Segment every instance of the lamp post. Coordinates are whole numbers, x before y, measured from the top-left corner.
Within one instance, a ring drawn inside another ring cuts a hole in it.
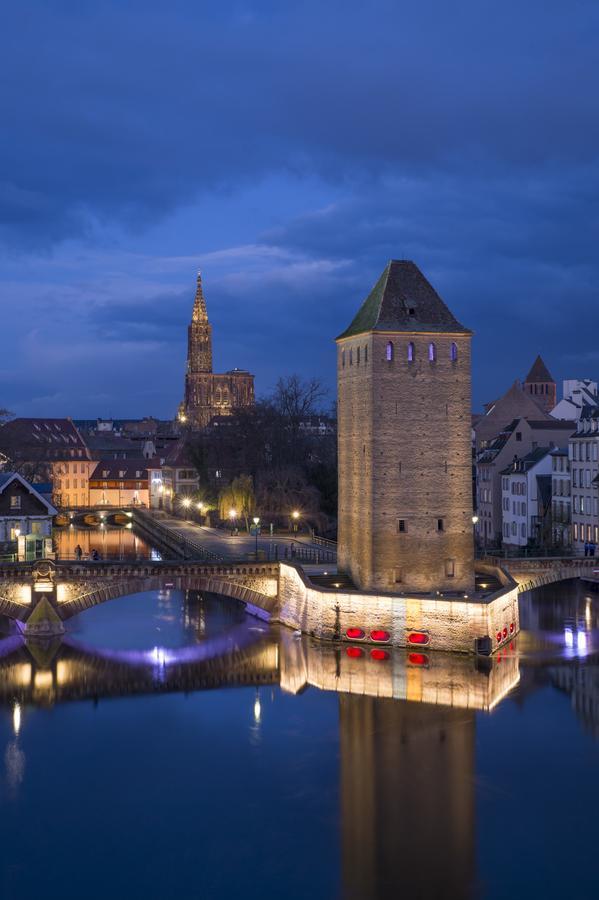
[[[204,511],[204,505],[201,501],[197,503],[197,507],[199,514],[199,523],[201,527],[201,519],[203,515]]]
[[[256,562],[258,559],[258,538],[260,518],[256,516],[253,519],[255,538],[255,556]]]
[[[182,505],[185,511],[185,520],[189,519],[188,518],[188,511],[191,505],[191,499],[188,497],[186,497],[182,499]]]
[[[298,522],[300,517],[300,513],[298,510],[294,510],[292,513],[293,527],[294,532],[298,532]]]
[[[231,529],[231,536],[233,536],[233,533],[235,525],[235,521],[237,516],[237,512],[235,508],[231,508],[229,512],[230,525]]]

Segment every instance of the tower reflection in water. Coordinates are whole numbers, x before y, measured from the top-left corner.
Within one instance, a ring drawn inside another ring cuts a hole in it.
[[[300,693],[307,687],[338,692],[340,765],[340,838],[343,897],[362,900],[397,897],[399,892],[411,897],[466,897],[474,878],[474,756],[475,710],[489,710],[519,682],[517,650],[479,665],[470,657],[440,654],[420,655],[414,660],[405,652],[372,657],[365,647],[362,654],[348,653],[346,647],[293,639],[288,631],[254,630],[234,622],[228,632],[176,650],[164,651],[157,677],[155,651],[103,651],[66,640],[26,645],[16,638],[7,638],[0,647],[0,702],[10,710],[49,705],[87,698],[101,701],[103,697],[246,686],[257,688],[252,695],[254,725],[258,728],[262,714],[259,689],[267,685],[278,685],[288,693]]]

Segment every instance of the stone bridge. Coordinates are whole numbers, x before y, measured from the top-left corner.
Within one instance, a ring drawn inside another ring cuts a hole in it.
[[[251,614],[270,619],[276,609],[278,597],[279,568],[277,563],[197,563],[177,561],[106,562],[41,560],[34,563],[7,563],[0,565],[0,614],[23,623],[25,632],[31,635],[63,633],[65,620],[95,605],[126,595],[171,587],[182,590],[198,590],[227,596],[243,603]]]
[[[553,583],[570,579],[583,578],[597,579],[599,584],[599,557],[543,557],[529,558],[523,557],[505,558],[495,557],[486,559],[485,562],[494,566],[501,566],[514,580],[518,585],[518,592],[521,593]]]

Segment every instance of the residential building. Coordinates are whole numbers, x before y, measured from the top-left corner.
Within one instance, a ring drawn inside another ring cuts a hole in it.
[[[475,439],[475,448],[478,453],[485,448],[515,420],[524,418],[536,421],[550,420],[550,416],[541,409],[535,399],[531,394],[524,391],[520,381],[516,380],[501,398],[485,405],[485,415],[477,416],[473,424]]]
[[[551,451],[552,463],[552,543],[554,547],[560,547],[566,550],[571,547],[571,474],[568,447],[564,448],[557,448]]]
[[[524,381],[523,387],[525,392],[529,394],[534,399],[544,412],[549,413],[556,406],[557,400],[557,396],[556,383],[550,373],[541,357],[538,355]]]
[[[394,259],[389,263],[347,329],[337,339],[339,499],[338,563],[340,570],[349,572],[359,590],[469,592],[474,584],[472,515],[470,330],[461,325],[413,262]]]
[[[584,408],[582,414],[576,425],[576,430],[571,436],[569,444],[569,454],[571,470],[572,517],[572,547],[577,554],[583,555],[588,549],[588,544],[599,544],[599,505],[598,482],[599,460],[599,407]]]
[[[38,559],[52,555],[52,521],[57,511],[50,501],[21,475],[15,472],[0,472],[0,553],[9,553],[17,555],[20,560]]]
[[[181,512],[179,503],[183,500],[192,500],[199,490],[199,476],[189,452],[185,438],[180,438],[169,452],[162,467],[163,491],[163,508],[172,512]]]
[[[478,519],[476,527],[477,541],[487,548],[500,545],[503,537],[501,472],[517,458],[521,458],[539,447],[555,447],[566,446],[572,429],[571,423],[555,420],[548,416],[537,420],[530,420],[523,418],[515,419],[483,449],[478,453],[476,461],[476,479],[477,487],[476,508]]]
[[[20,472],[31,482],[51,480],[53,487],[53,505],[59,508],[80,507],[89,505],[89,478],[96,464],[81,434],[70,418],[39,419],[35,418],[15,418],[0,428],[0,451],[8,457],[10,466]]]
[[[551,416],[555,418],[576,421],[581,417],[583,409],[595,407],[599,404],[598,389],[597,383],[588,379],[570,379],[563,381],[563,397],[551,412]]]
[[[197,286],[192,315],[192,320],[188,328],[188,352],[184,399],[179,409],[179,421],[190,428],[200,429],[206,427],[214,416],[230,415],[237,409],[254,405],[254,376],[245,370],[234,369],[223,374],[214,374],[212,366],[212,328],[208,319],[206,303],[204,298],[200,273],[198,273]]]
[[[89,482],[90,506],[116,506],[120,507],[135,506],[149,506],[149,494],[148,463],[146,459],[141,458],[136,460],[129,459],[125,460],[102,460],[96,465]]]
[[[539,447],[522,457],[515,459],[510,465],[501,471],[502,499],[502,544],[507,547],[526,547],[530,544],[538,546],[548,544],[551,538],[550,529],[551,491],[552,458],[550,449],[546,447]]]

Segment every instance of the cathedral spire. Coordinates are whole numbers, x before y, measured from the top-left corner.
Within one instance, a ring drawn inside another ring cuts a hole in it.
[[[208,318],[206,305],[203,293],[201,275],[201,271],[198,271],[197,278],[197,286],[193,309],[192,318],[192,322],[201,322],[208,323]]]

